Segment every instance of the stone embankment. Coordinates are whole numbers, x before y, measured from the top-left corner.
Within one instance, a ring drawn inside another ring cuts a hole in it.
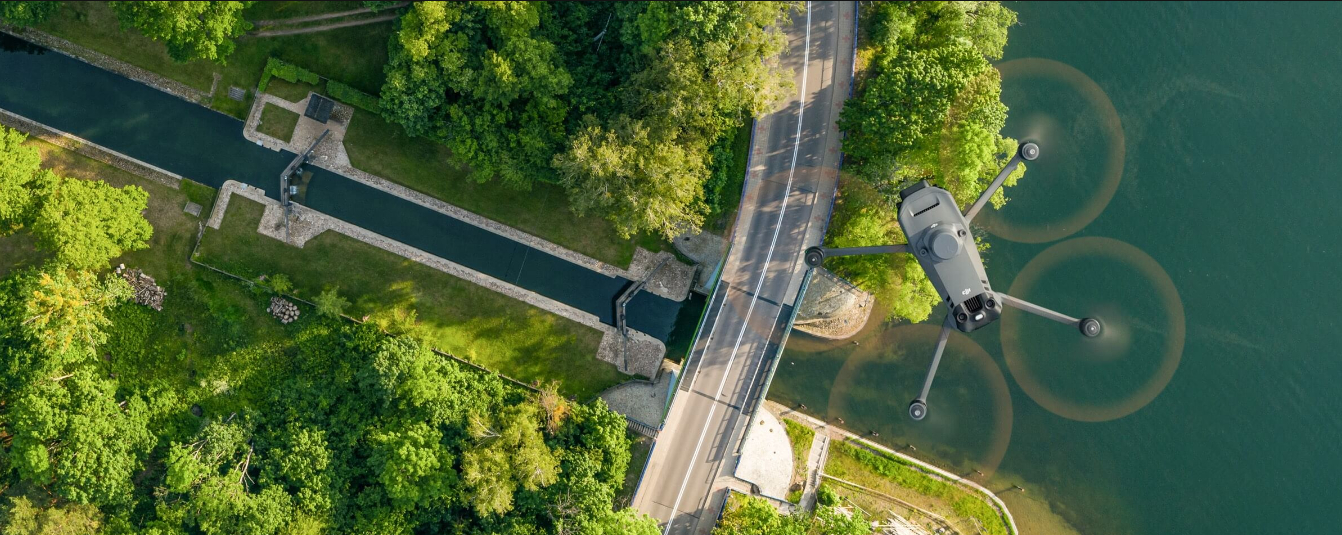
[[[793,326],[797,330],[815,336],[828,339],[844,339],[852,336],[859,332],[870,318],[874,305],[874,299],[872,295],[859,289],[854,285],[823,268],[818,268],[812,280]]]

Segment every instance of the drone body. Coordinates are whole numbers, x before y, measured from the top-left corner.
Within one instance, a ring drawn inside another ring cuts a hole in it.
[[[992,290],[970,228],[970,222],[1022,160],[1033,160],[1039,156],[1039,147],[1032,142],[1020,146],[1017,152],[986,190],[967,211],[962,212],[949,192],[923,181],[901,191],[898,209],[898,221],[909,243],[884,246],[840,248],[812,247],[805,252],[805,261],[812,268],[820,267],[826,257],[907,252],[913,254],[949,310],[943,324],[933,358],[920,395],[910,403],[909,414],[915,420],[922,420],[927,414],[926,400],[952,327],[967,334],[998,319],[1004,306],[1011,306],[1062,323],[1077,327],[1082,335],[1093,338],[1102,332],[1101,322],[1092,318],[1077,319]]]
[[[925,181],[901,191],[898,219],[908,238],[909,248],[950,310],[955,327],[966,334],[1000,318],[1000,306],[992,295],[990,285],[968,223],[948,191],[931,186]]]

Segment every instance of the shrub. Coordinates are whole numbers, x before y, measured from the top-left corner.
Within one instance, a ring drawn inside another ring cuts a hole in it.
[[[272,57],[268,59],[261,79],[258,85],[258,91],[264,92],[272,76],[294,83],[301,82],[316,85],[320,83],[320,76],[313,72]]]
[[[331,79],[327,84],[327,91],[331,97],[341,101],[374,113],[380,113],[380,103],[378,98],[372,95],[365,93],[347,85]]]
[[[823,506],[833,506],[839,504],[839,497],[836,491],[826,484],[822,484],[817,490],[817,503]]]

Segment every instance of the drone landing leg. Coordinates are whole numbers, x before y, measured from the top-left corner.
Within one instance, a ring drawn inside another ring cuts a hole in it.
[[[1086,318],[1078,319],[1005,294],[998,293],[998,297],[1004,304],[1032,314],[1068,325],[1077,327],[1084,336],[1093,337],[1100,335],[1102,327],[1098,320],[1093,318]]]
[[[930,392],[931,387],[952,328],[951,317],[948,315],[941,328],[931,364],[927,373],[920,395],[911,402],[909,410],[911,417],[915,420],[921,420],[927,416],[926,400]]]

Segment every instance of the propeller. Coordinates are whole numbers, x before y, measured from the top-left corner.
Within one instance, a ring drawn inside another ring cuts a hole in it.
[[[978,220],[988,232],[1011,241],[1026,243],[1044,243],[1058,240],[1076,233],[1098,217],[1112,199],[1122,178],[1126,152],[1123,126],[1117,111],[1101,87],[1082,72],[1064,63],[1042,58],[1021,58],[996,65],[1002,77],[1002,100],[1012,108],[1005,132],[1021,139],[1033,140],[1047,148],[1048,157],[1030,164],[1029,177],[1014,188],[1011,205],[1002,211],[988,210]]]
[[[1133,413],[1150,403],[1168,385],[1179,365],[1185,337],[1185,311],[1172,280],[1153,258],[1130,244],[1109,238],[1089,237],[1068,240],[1050,247],[1028,263],[1012,283],[1009,295],[1030,297],[1096,318],[1102,327],[1096,336],[1068,336],[1057,334],[1057,325],[1008,308],[1001,317],[1001,339],[1005,360],[1015,381],[1032,400],[1055,414],[1074,420],[1092,422],[1112,420]]]

